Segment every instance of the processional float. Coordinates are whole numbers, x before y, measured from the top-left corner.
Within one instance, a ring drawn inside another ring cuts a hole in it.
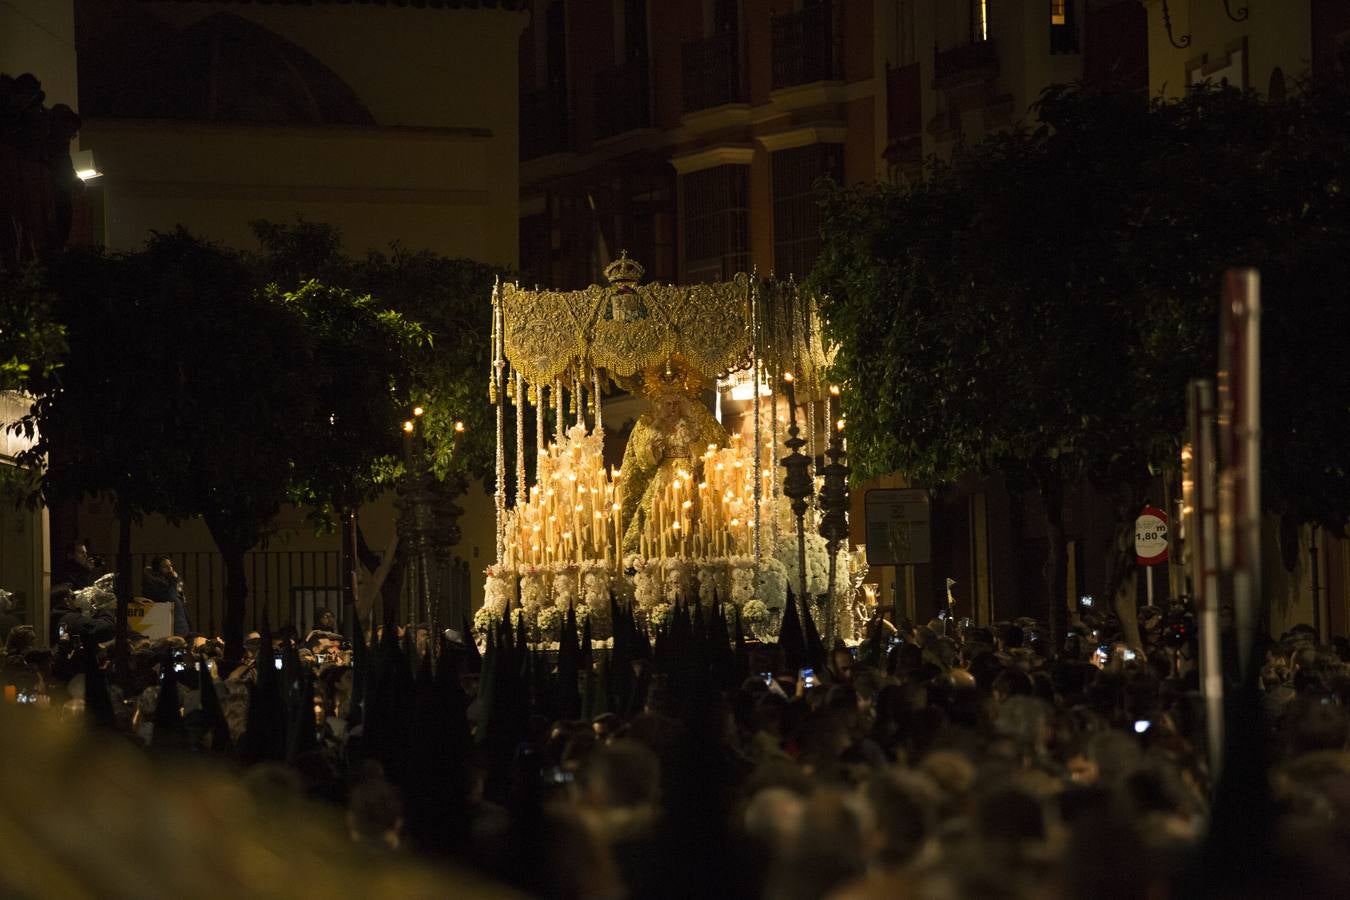
[[[496,562],[486,570],[485,601],[475,623],[481,628],[505,615],[520,615],[540,640],[552,639],[569,605],[602,637],[607,633],[610,593],[631,601],[652,623],[663,619],[677,600],[730,603],[756,634],[774,633],[789,592],[816,604],[827,635],[849,637],[857,626],[851,600],[861,576],[857,554],[847,553],[847,473],[837,391],[824,380],[831,353],[823,339],[815,299],[792,283],[742,274],[726,282],[693,285],[641,284],[643,268],[625,255],[604,270],[609,284],[566,293],[499,284],[493,294],[493,348],[489,395],[496,408]],[[647,403],[627,438],[620,467],[606,466],[602,397],[625,390]],[[733,397],[748,400],[740,429],[730,434],[705,399],[730,385]],[[514,417],[514,461],[507,463],[508,406]],[[533,462],[527,461],[527,420],[534,416]]]

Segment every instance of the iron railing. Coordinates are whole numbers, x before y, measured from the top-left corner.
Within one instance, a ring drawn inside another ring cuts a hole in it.
[[[313,627],[318,608],[327,608],[333,612],[341,626],[343,619],[339,550],[325,551],[258,551],[244,554],[244,568],[248,583],[244,620],[246,629],[259,627],[265,615],[273,629],[292,623],[302,633]],[[170,557],[182,581],[186,607],[193,628],[201,634],[220,634],[223,625],[225,600],[223,559],[218,552],[197,551],[161,554]],[[133,554],[132,588],[136,596],[143,596],[145,570],[156,554]]]
[[[771,22],[772,42],[772,88],[776,90],[815,82],[833,80],[839,77],[835,48],[835,36],[833,7],[831,3],[826,2],[806,7],[799,11],[773,16]]]
[[[731,31],[716,34],[700,40],[685,42],[682,46],[683,109],[686,114],[745,100],[742,90],[738,32]]]

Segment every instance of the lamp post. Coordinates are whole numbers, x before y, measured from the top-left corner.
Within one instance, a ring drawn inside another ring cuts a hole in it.
[[[784,382],[789,408],[788,438],[784,442],[790,453],[779,462],[786,470],[783,485],[784,495],[791,500],[791,507],[796,520],[798,543],[799,581],[799,594],[803,603],[807,602],[807,584],[804,515],[808,505],[808,500],[814,493],[813,480],[809,472],[811,459],[799,451],[807,443],[800,435],[796,414],[795,391],[792,373],[784,373]]]
[[[849,505],[848,478],[851,469],[844,463],[845,453],[842,437],[845,421],[840,419],[835,422],[825,454],[829,461],[822,469],[824,481],[820,494],[820,504],[822,515],[819,532],[826,542],[829,559],[828,593],[825,615],[826,642],[833,645],[835,634],[837,559],[840,543],[848,538],[847,510]]]
[[[396,505],[399,514],[396,525],[399,537],[401,593],[408,610],[430,629],[427,653],[436,654],[439,644],[437,638],[441,630],[440,613],[449,588],[452,604],[455,600],[451,572],[451,548],[459,542],[458,519],[464,511],[453,500],[465,487],[463,476],[454,475],[439,483],[431,470],[423,447],[422,410],[418,406],[413,418],[404,423],[406,475],[398,490]],[[455,441],[462,431],[462,423],[455,423]],[[464,611],[450,609],[451,622],[455,613]]]

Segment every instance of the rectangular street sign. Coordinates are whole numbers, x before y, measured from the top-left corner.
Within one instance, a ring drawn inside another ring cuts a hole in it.
[[[867,561],[870,566],[927,564],[931,557],[930,526],[930,505],[928,493],[925,489],[872,489],[865,494],[865,512]]]

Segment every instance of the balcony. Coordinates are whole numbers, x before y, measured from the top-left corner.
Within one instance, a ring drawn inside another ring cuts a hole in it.
[[[772,89],[777,90],[816,82],[835,80],[840,76],[835,57],[835,34],[832,3],[821,3],[796,12],[772,16]]]
[[[946,50],[934,49],[934,86],[940,89],[967,83],[992,79],[998,75],[999,67],[995,41],[983,40]]]
[[[735,32],[723,32],[704,39],[683,43],[681,52],[683,87],[683,110],[686,114],[744,101],[744,95],[741,84],[739,53],[739,34]]]
[[[634,130],[651,127],[648,63],[644,60],[636,60],[611,69],[596,72],[594,76],[594,140],[601,140]]]
[[[522,94],[520,100],[519,150],[522,161],[568,150],[568,129],[567,96],[565,85],[557,84]]]

